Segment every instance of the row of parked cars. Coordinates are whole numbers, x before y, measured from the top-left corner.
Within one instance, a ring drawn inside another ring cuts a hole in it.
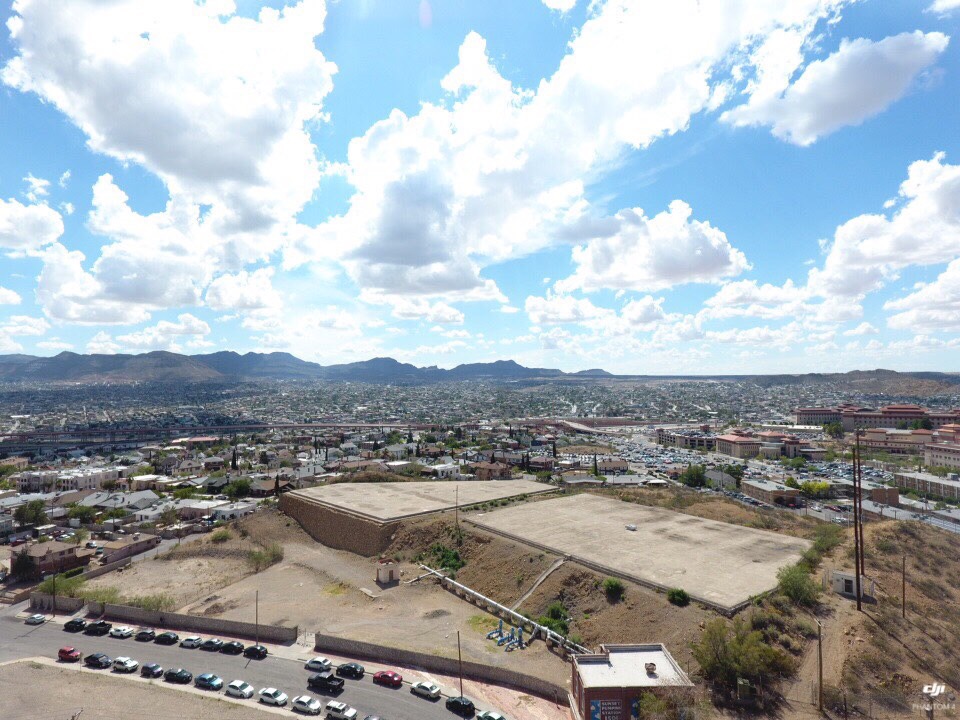
[[[302,714],[317,715],[324,713],[332,720],[358,720],[358,710],[335,699],[324,703],[320,699],[304,694],[291,699],[283,691],[273,687],[265,687],[255,693],[253,686],[242,680],[234,680],[225,686],[222,678],[212,673],[203,673],[195,676],[188,670],[181,667],[165,669],[156,663],[147,663],[141,666],[138,661],[127,656],[112,658],[99,651],[85,656],[74,646],[65,646],[58,651],[58,660],[65,662],[80,662],[93,669],[110,669],[118,673],[134,673],[139,669],[141,677],[154,679],[162,677],[166,682],[178,684],[193,684],[198,688],[211,691],[225,690],[227,696],[243,699],[257,698],[263,704],[280,707],[290,704],[291,709]],[[308,688],[335,694],[344,689],[344,678],[362,680],[367,672],[360,663],[350,662],[334,666],[330,659],[320,656],[308,660],[304,668],[312,672],[307,681]],[[263,646],[255,645],[245,649],[242,644],[236,641],[224,642],[214,638],[204,640],[196,636],[189,636],[180,641],[180,647],[197,648],[223,652],[228,646],[234,654]],[[135,634],[130,627],[107,628],[111,637],[156,641],[163,635],[172,636],[174,643],[177,639],[176,633],[168,632],[157,635],[153,629],[143,628]],[[465,717],[473,717],[476,709],[472,701],[462,696],[448,698],[445,704],[449,710]],[[436,701],[441,695],[441,688],[433,682],[412,682],[410,690],[412,694]],[[403,686],[403,675],[393,670],[381,670],[372,675],[373,682],[380,685],[396,688]],[[506,720],[503,715],[494,711],[486,711],[477,715],[477,720]],[[95,624],[76,619],[71,629],[75,632]],[[363,720],[382,720],[377,717],[368,715]],[[100,624],[95,634],[103,635]]]
[[[189,649],[198,648],[202,650],[234,655],[242,655],[247,658],[264,659],[269,652],[265,646],[258,644],[246,646],[237,641],[224,641],[217,638],[204,638],[194,635],[187,636],[182,639],[177,633],[170,631],[158,632],[151,628],[142,628],[135,630],[127,626],[114,626],[109,622],[102,620],[90,621],[80,618],[74,618],[65,623],[64,630],[68,632],[82,632],[87,635],[96,636],[108,635],[120,639],[132,638],[141,642],[152,642],[159,645],[176,645]]]

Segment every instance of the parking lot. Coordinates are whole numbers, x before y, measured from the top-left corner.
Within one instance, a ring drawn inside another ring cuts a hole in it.
[[[342,693],[331,694],[308,688],[307,680],[313,673],[303,666],[315,654],[307,647],[282,648],[284,656],[273,654],[262,660],[200,650],[104,636],[99,637],[65,631],[61,622],[53,621],[34,626],[24,624],[23,618],[9,617],[0,618],[0,661],[33,656],[55,659],[60,648],[74,646],[85,656],[100,651],[112,658],[126,656],[137,660],[139,664],[158,663],[165,669],[182,667],[194,674],[213,673],[222,678],[224,685],[239,679],[252,685],[255,693],[266,687],[278,688],[288,695],[290,700],[299,695],[307,694],[325,703],[336,699],[357,709],[359,719],[369,715],[392,720],[399,718],[431,718],[437,720],[456,717],[444,706],[444,699],[459,692],[445,683],[443,697],[433,702],[410,693],[410,681],[432,679],[423,673],[412,675],[401,668],[405,683],[397,689],[373,684],[372,674],[384,666],[364,663],[367,671],[363,679],[345,679]],[[148,682],[136,672],[129,675],[116,673],[108,669],[96,670],[80,667],[79,672],[118,676],[133,682]],[[205,695],[227,699],[222,691],[201,691]],[[230,701],[257,707],[256,693],[253,699]],[[478,711],[491,709],[489,705],[477,702]],[[334,668],[347,659],[331,658]],[[292,715],[288,705],[282,712]],[[158,678],[154,683],[169,685]],[[183,639],[189,633],[179,633]]]

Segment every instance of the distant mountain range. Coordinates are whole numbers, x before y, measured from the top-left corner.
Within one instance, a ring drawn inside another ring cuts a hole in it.
[[[246,379],[347,381],[373,383],[427,383],[476,380],[499,381],[564,380],[569,381],[614,379],[655,380],[699,379],[704,380],[750,381],[762,386],[842,384],[861,392],[900,395],[928,395],[955,391],[960,382],[960,373],[898,372],[887,370],[856,371],[845,373],[782,375],[737,375],[685,376],[615,375],[597,368],[568,373],[555,369],[525,367],[511,360],[465,364],[447,370],[434,366],[420,367],[385,357],[358,362],[326,366],[302,360],[288,353],[239,353],[228,351],[195,355],[185,355],[162,351],[141,354],[91,355],[64,352],[52,357],[21,355],[0,355],[0,382],[66,382],[83,384],[153,382],[162,383],[234,382]]]
[[[510,380],[588,376],[595,377],[610,376],[603,370],[590,370],[571,375],[555,369],[523,367],[512,360],[466,364],[447,370],[435,366],[419,367],[386,357],[351,363],[325,366],[302,360],[288,353],[239,353],[227,351],[189,356],[165,351],[156,351],[142,354],[88,355],[64,352],[52,357],[38,357],[26,355],[0,355],[0,381],[18,382],[130,383],[135,382],[171,382],[182,383],[255,379],[296,380],[328,380],[379,383],[424,383],[471,380]]]

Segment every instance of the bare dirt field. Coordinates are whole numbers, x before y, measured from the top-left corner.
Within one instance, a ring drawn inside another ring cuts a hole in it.
[[[539,642],[520,652],[507,654],[484,636],[495,624],[493,618],[429,581],[380,588],[375,582],[375,564],[373,560],[317,544],[296,525],[278,513],[262,512],[244,520],[239,526],[253,535],[259,533],[283,538],[284,559],[276,565],[187,602],[180,611],[251,622],[255,595],[259,592],[259,622],[299,627],[318,632],[456,658],[456,632],[461,631],[463,658],[481,662],[494,662],[559,683],[568,681],[569,667]],[[463,554],[471,558],[458,577],[468,584],[485,576],[493,578],[495,598],[509,604],[519,598],[523,591],[556,558],[498,538],[472,535],[464,539]],[[444,520],[428,519],[399,531],[390,552],[400,560],[404,582],[421,573],[413,558],[438,537],[449,536]]]
[[[114,720],[118,718],[150,718],[154,720],[185,720],[191,718],[211,718],[228,717],[232,720],[265,720],[276,717],[276,713],[200,695],[200,691],[193,692],[163,687],[160,683],[127,678],[122,679],[92,672],[65,669],[41,662],[21,661],[0,666],[0,716],[6,720],[67,719],[82,709],[82,720]]]
[[[109,573],[89,581],[86,585],[87,589],[118,588],[123,596],[166,595],[171,597],[173,605],[180,606],[203,597],[220,588],[232,584],[255,571],[247,558],[247,553],[256,546],[237,537],[220,545],[211,542],[208,534],[198,539],[186,541],[166,554],[131,564],[117,572]]]
[[[805,540],[651,507],[645,507],[612,498],[580,494],[470,516],[469,523],[584,561],[589,565],[617,575],[663,588],[683,588],[694,598],[730,610],[776,586],[776,573],[779,568],[796,562],[810,545]]]

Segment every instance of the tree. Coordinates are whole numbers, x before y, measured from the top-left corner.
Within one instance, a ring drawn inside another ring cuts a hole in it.
[[[809,497],[821,498],[829,496],[831,486],[829,482],[806,481],[800,485],[800,492]]]
[[[684,484],[691,487],[704,487],[706,483],[706,471],[704,465],[691,465],[680,475],[679,480]]]
[[[176,524],[178,520],[177,512],[175,507],[170,506],[162,511],[159,517],[159,523],[162,525],[167,526]]]
[[[552,455],[555,459],[557,456],[557,446],[555,441],[553,441],[552,444]]]
[[[691,644],[691,651],[704,677],[716,687],[732,693],[736,688],[738,679],[745,679],[754,682],[770,676],[787,676],[796,671],[796,661],[784,651],[766,644],[760,631],[751,630],[748,624],[739,617],[729,625],[722,619],[718,618],[707,623],[698,642]]]
[[[593,472],[594,476],[600,476],[597,458],[597,454],[593,454]]]
[[[828,436],[839,439],[843,437],[844,433],[842,423],[838,421],[823,424],[823,432]]]
[[[113,480],[106,480],[102,482],[101,487],[103,490],[109,493],[114,491],[118,485],[117,481]]]
[[[224,488],[224,492],[229,498],[234,499],[245,497],[249,494],[251,487],[251,481],[246,478],[238,478],[229,484]]]
[[[777,574],[779,590],[796,604],[805,607],[810,607],[816,604],[819,591],[806,568],[798,564],[794,564],[780,569]]]
[[[28,578],[33,577],[36,571],[36,564],[33,558],[27,553],[26,548],[21,552],[14,554],[11,563],[11,575],[15,578]]]
[[[21,525],[28,524],[35,526],[46,524],[48,519],[44,507],[43,501],[39,500],[34,500],[18,507],[14,511],[14,520]]]
[[[231,468],[233,471],[237,471],[239,467],[238,464],[238,453],[235,445],[232,452],[231,463]]]
[[[269,458],[266,451],[261,451],[259,458],[260,464],[265,465],[269,465]]]
[[[90,524],[94,522],[98,512],[96,508],[90,506],[72,505],[68,511],[68,518],[72,519],[76,519],[82,524]]]
[[[788,476],[786,479],[784,484],[788,487],[795,489],[800,489],[800,485],[797,481],[793,476]]]
[[[73,531],[74,535],[75,544],[78,546],[83,542],[87,540],[89,536],[89,532],[84,528],[78,528]]]

